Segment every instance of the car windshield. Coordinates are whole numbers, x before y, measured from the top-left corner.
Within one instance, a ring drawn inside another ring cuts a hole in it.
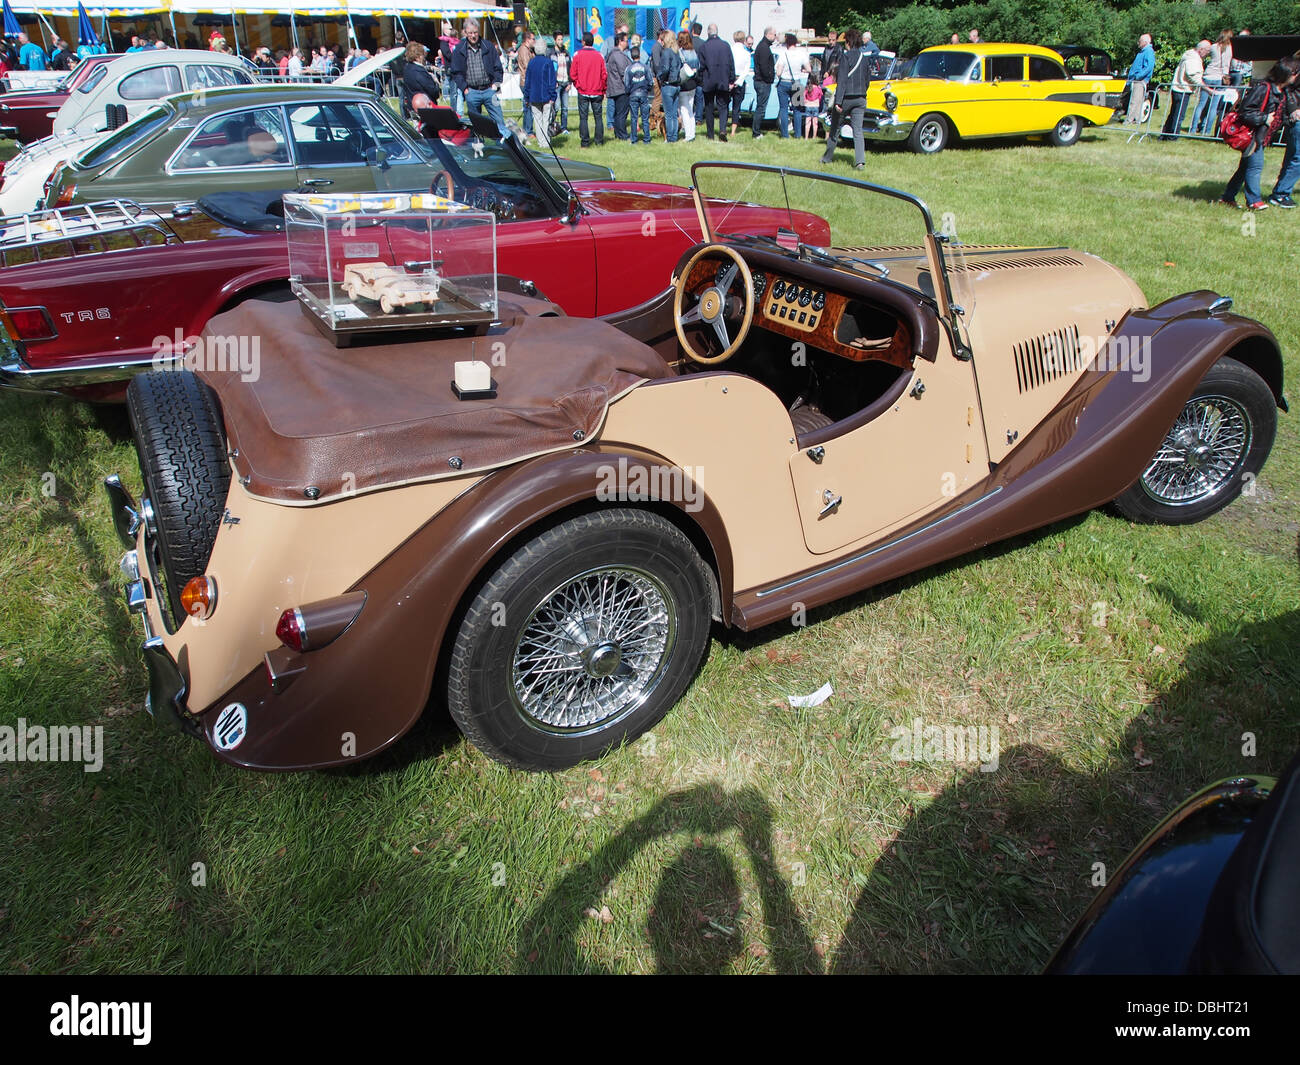
[[[540,185],[553,203],[563,203],[567,197],[552,177],[541,167],[536,168],[536,173],[526,171],[519,157],[522,150],[516,142],[508,146],[499,136],[463,130],[450,131],[446,136],[424,138],[420,143],[420,151],[428,157],[431,164],[449,171],[454,179],[489,183],[504,195],[532,192]]]
[[[723,243],[781,249],[792,255],[896,283],[933,301],[937,297],[926,246],[934,230],[927,207],[920,200],[895,190],[830,175],[740,164],[702,163],[693,168],[693,181],[702,202],[709,239]],[[768,209],[755,213],[754,205]]]
[[[76,159],[77,165],[84,168],[94,167],[119,157],[147,139],[169,122],[171,111],[162,105],[149,109],[137,118],[96,142]]]
[[[934,51],[921,53],[914,62],[910,76],[916,78],[935,78],[956,81],[964,81],[972,65],[977,62],[975,55],[967,52]]]

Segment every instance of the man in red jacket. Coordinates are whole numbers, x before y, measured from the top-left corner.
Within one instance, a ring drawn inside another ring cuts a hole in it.
[[[603,98],[606,92],[607,78],[606,63],[599,50],[593,48],[593,35],[588,32],[583,34],[583,47],[574,54],[570,62],[570,78],[578,94],[579,128],[581,148],[589,147],[591,143],[588,124],[588,110],[594,111],[596,143],[603,146],[604,133]]]

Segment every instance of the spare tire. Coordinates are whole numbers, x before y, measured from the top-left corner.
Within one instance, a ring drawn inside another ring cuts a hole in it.
[[[144,491],[151,504],[156,525],[157,541],[173,615],[178,625],[183,617],[179,594],[189,580],[205,572],[221,522],[229,486],[230,470],[220,408],[214,391],[189,370],[148,372],[134,377],[127,390],[127,407],[144,483]]]

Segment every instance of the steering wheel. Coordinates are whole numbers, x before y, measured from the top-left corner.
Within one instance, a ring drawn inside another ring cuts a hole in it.
[[[455,199],[455,187],[453,178],[450,172],[446,169],[441,169],[434,177],[430,187],[431,194],[440,196],[444,195],[438,191],[438,185],[440,180],[445,179],[447,190],[444,198],[449,199]]]
[[[716,365],[729,359],[740,347],[751,327],[755,305],[754,287],[751,271],[742,257],[729,246],[705,245],[691,257],[676,279],[674,298],[674,324],[678,339],[685,353],[694,361],[703,365]],[[686,336],[684,327],[697,323],[712,327],[722,348],[721,353],[711,356],[697,350]],[[729,333],[726,321],[728,303],[738,280],[740,284],[743,314],[734,338]],[[690,292],[690,286],[693,275],[697,283],[707,276],[711,281],[701,292]],[[695,296],[696,305],[688,310],[683,309],[688,295]],[[713,260],[724,260],[715,268],[710,267]],[[702,262],[706,269],[702,273],[698,267]]]

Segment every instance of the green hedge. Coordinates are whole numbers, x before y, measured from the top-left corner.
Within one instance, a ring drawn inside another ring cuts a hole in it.
[[[1294,0],[1220,0],[1214,3],[1198,3],[1193,0],[1149,0],[1130,5],[1080,0],[994,0],[943,7],[915,4],[872,12],[870,3],[846,10],[843,0],[811,0],[805,7],[805,23],[825,12],[826,20],[815,25],[870,30],[877,45],[910,56],[925,47],[948,42],[952,33],[958,32],[964,40],[969,29],[979,28],[983,40],[1046,44],[1082,44],[1103,48],[1115,57],[1121,69],[1131,63],[1140,33],[1151,32],[1156,50],[1156,76],[1159,81],[1169,80],[1182,53],[1202,38],[1213,39],[1220,30],[1248,27],[1255,33],[1300,33],[1300,5]]]

